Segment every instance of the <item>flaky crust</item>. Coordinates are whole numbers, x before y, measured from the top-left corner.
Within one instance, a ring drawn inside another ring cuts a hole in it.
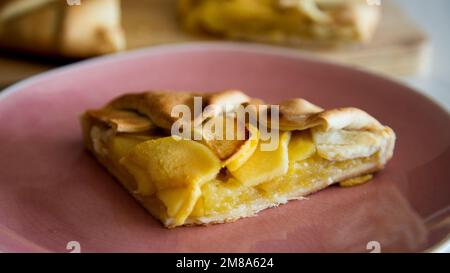
[[[124,168],[117,166],[96,148],[91,132],[92,128],[95,126],[101,129],[101,135],[109,135],[121,132],[144,132],[160,128],[167,130],[176,121],[171,115],[171,108],[176,105],[183,104],[193,107],[194,96],[203,96],[203,107],[213,104],[224,106],[228,103],[232,105],[247,105],[253,103],[265,107],[269,106],[258,99],[249,97],[239,90],[229,90],[222,92],[203,94],[195,92],[180,92],[154,91],[124,95],[114,100],[101,109],[87,111],[82,118],[82,122],[85,145],[96,157],[149,212],[159,219],[167,219],[162,223],[168,227],[174,227],[174,219],[168,218],[161,202],[154,197],[145,197],[135,192],[136,181]],[[188,217],[184,225],[200,224],[204,225],[218,223],[232,222],[240,218],[252,216],[261,210],[283,204],[290,200],[298,199],[327,187],[332,184],[351,178],[381,170],[392,156],[395,143],[395,135],[391,128],[384,126],[368,113],[356,108],[342,108],[325,110],[303,99],[292,99],[280,103],[280,125],[286,126],[281,130],[303,130],[311,128],[327,132],[336,130],[372,132],[381,138],[380,151],[373,159],[327,179],[316,181],[312,187],[294,192],[274,202],[262,199],[254,200],[248,208],[230,211],[224,214],[207,217]]]
[[[187,105],[194,113],[194,97],[202,97],[203,107],[205,108],[210,105],[215,105],[219,107],[218,111],[224,110],[225,105],[246,105],[257,103],[258,106],[268,108],[269,105],[264,104],[261,99],[251,98],[241,91],[237,90],[228,90],[221,92],[204,94],[192,92],[151,91],[142,93],[128,94],[119,97],[115,99],[105,107],[120,110],[133,110],[148,117],[156,126],[166,129],[170,129],[172,125],[178,118],[171,115],[173,107],[177,105]],[[303,130],[318,126],[323,126],[327,130],[337,130],[341,129],[354,130],[371,130],[375,131],[384,129],[383,125],[373,117],[364,111],[353,107],[345,108],[340,108],[325,110],[303,99],[297,98],[284,101],[273,105],[279,105],[279,124],[281,130]]]
[[[151,91],[142,93],[130,94],[124,95],[114,100],[105,107],[109,109],[124,110],[132,110],[147,117],[151,123],[158,127],[169,130],[178,117],[172,117],[172,110],[175,105],[185,105],[189,107],[194,114],[194,97],[202,97],[203,107],[206,108],[211,105],[215,105],[218,112],[224,110],[227,104],[229,109],[239,105],[247,106],[251,104],[268,110],[270,105],[266,104],[261,100],[256,98],[251,98],[241,91],[237,90],[227,90],[220,92],[203,94],[194,92]],[[377,131],[382,131],[388,129],[376,119],[361,109],[350,107],[325,110],[318,106],[306,100],[298,98],[283,101],[275,105],[279,105],[279,129],[287,131],[303,130],[315,127],[320,127],[327,131],[330,130]],[[270,112],[268,115],[266,126],[270,127]],[[392,131],[388,137],[395,141],[395,136]],[[207,113],[203,112],[203,116],[211,116],[210,112]],[[195,119],[198,117],[191,117]]]
[[[176,93],[165,91],[154,91],[137,94],[126,94],[112,101],[109,106],[115,109],[130,109],[138,112],[141,114],[146,116],[157,126],[164,129],[170,129],[178,117],[172,117],[172,110],[175,105],[185,105],[189,107],[194,114],[194,97],[202,97],[205,107],[208,105],[216,105],[219,107],[218,111],[222,110],[221,107],[227,104],[239,105],[250,101],[250,98],[242,92],[237,90],[225,90],[227,91],[209,94],[204,94],[192,92],[176,92]]]

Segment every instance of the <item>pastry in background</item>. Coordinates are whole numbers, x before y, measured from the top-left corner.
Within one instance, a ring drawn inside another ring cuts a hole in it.
[[[302,45],[306,44],[321,45],[333,45],[345,42],[368,42],[372,37],[379,22],[381,10],[378,6],[370,5],[364,0],[179,0],[178,5],[181,23],[186,30],[195,33],[206,33],[227,38],[288,45]]]
[[[121,25],[121,13],[120,0],[82,0],[80,5],[69,5],[67,1],[57,0],[7,0],[0,2],[0,47],[48,55],[61,55],[73,58],[82,58],[119,51],[125,49],[125,37]]]

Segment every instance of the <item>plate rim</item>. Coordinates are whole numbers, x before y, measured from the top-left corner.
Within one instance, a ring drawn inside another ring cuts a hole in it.
[[[432,104],[444,113],[450,118],[450,112],[434,98],[417,89],[406,84],[399,79],[385,75],[381,75],[363,68],[340,63],[322,58],[312,53],[292,48],[287,48],[278,46],[244,42],[238,42],[209,41],[205,42],[189,42],[173,44],[164,44],[141,48],[95,57],[64,65],[29,77],[19,81],[1,90],[0,91],[0,100],[7,98],[8,96],[21,90],[37,81],[44,80],[47,78],[73,70],[81,69],[93,65],[111,62],[111,63],[141,56],[155,55],[174,52],[209,50],[229,50],[238,52],[253,53],[284,57],[300,60],[305,60],[346,70],[352,72],[370,76],[382,81],[388,82],[411,92]]]

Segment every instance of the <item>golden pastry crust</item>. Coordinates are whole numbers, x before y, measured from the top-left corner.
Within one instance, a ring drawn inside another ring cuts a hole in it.
[[[100,122],[103,122],[107,127],[111,127],[115,132],[120,133],[134,133],[143,132],[151,130],[155,128],[155,126],[148,118],[140,116],[139,114],[129,111],[115,109],[111,107],[107,107],[99,110],[88,111],[89,115]]]
[[[239,105],[250,101],[250,98],[242,92],[237,90],[225,90],[227,91],[209,94],[204,94],[189,92],[176,92],[162,91],[148,92],[137,94],[127,94],[112,101],[109,105],[114,108],[119,109],[131,109],[136,111],[143,115],[145,115],[157,126],[164,129],[170,129],[178,117],[172,117],[171,115],[173,107],[177,105],[185,105],[189,107],[192,113],[194,112],[194,97],[201,96],[205,105],[205,107],[213,104],[219,106],[227,104],[232,104]],[[216,109],[219,111],[223,109]],[[209,115],[211,113],[204,113]]]
[[[310,131],[317,147],[317,153],[323,158],[329,158],[337,162],[344,162],[358,158],[365,157],[368,159],[359,161],[350,167],[334,173],[328,176],[317,179],[307,187],[300,187],[286,193],[278,198],[266,199],[259,195],[245,206],[236,207],[227,211],[213,215],[197,216],[189,216],[180,225],[175,218],[169,216],[162,201],[153,195],[149,196],[141,194],[137,190],[138,181],[122,166],[108,156],[107,143],[109,138],[122,133],[145,133],[151,131],[163,130],[163,135],[168,135],[167,131],[176,120],[171,115],[172,106],[184,104],[192,108],[194,96],[203,96],[203,108],[214,103],[220,106],[224,106],[228,103],[232,105],[248,105],[254,102],[263,107],[268,105],[263,104],[261,100],[249,97],[239,90],[229,90],[223,92],[203,94],[195,92],[181,92],[155,91],[133,94],[127,94],[115,99],[100,110],[89,110],[81,118],[85,145],[106,168],[115,176],[134,198],[138,200],[152,215],[161,220],[166,227],[173,227],[181,225],[204,225],[218,223],[232,222],[240,218],[252,216],[264,209],[286,203],[290,200],[300,199],[305,196],[342,181],[364,175],[373,173],[384,168],[388,160],[392,157],[395,143],[395,133],[388,127],[384,126],[374,118],[362,110],[354,108],[342,108],[325,110],[302,99],[293,99],[280,103],[280,126],[280,130],[297,132],[306,130]]]
[[[4,47],[28,51],[34,53],[54,55],[62,55],[73,58],[87,57],[120,51],[125,48],[125,37],[121,25],[121,17],[120,0],[85,0],[81,6],[69,6],[66,1],[52,0],[10,0],[4,2],[0,7],[0,45]]]

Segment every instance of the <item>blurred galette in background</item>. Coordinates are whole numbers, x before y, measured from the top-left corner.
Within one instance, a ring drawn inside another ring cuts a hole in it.
[[[371,39],[380,19],[381,9],[375,5],[370,5],[364,0],[179,0],[178,5],[181,20],[185,29],[192,32],[203,32],[227,38],[292,45],[299,45],[312,43],[314,45],[321,44],[332,45],[343,42],[367,42]]]
[[[119,51],[126,48],[125,37],[121,25],[121,13],[120,0],[95,0],[83,1],[78,5],[69,5],[68,1],[56,0],[1,0],[0,5],[0,47],[46,55],[62,55],[75,58],[82,58]]]

